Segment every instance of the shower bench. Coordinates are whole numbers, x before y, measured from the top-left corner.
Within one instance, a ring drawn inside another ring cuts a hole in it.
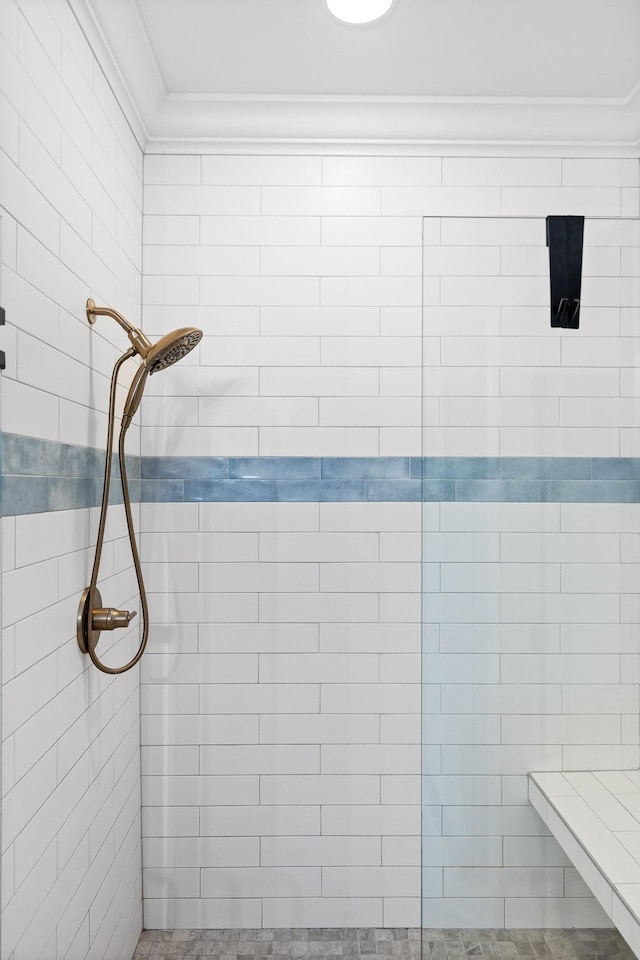
[[[636,954],[640,957],[640,770],[623,770],[618,771],[558,772],[529,772],[529,800],[547,826],[609,917]]]

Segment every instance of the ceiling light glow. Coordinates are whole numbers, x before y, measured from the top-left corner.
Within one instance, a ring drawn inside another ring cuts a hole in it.
[[[344,22],[354,24],[362,24],[374,21],[385,15],[397,0],[326,0],[327,6],[332,15]]]

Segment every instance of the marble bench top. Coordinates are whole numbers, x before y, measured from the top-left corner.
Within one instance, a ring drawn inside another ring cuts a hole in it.
[[[612,921],[637,955],[640,956],[640,770],[624,770],[619,771],[553,772],[529,772],[529,799],[532,804]]]

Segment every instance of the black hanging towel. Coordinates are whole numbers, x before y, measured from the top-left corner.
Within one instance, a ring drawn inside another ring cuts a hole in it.
[[[546,239],[549,250],[551,297],[551,326],[578,329],[579,323],[584,225],[584,216],[547,216],[546,221]]]

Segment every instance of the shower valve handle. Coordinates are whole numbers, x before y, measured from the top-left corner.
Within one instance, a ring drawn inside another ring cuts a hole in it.
[[[96,605],[91,608],[89,602],[91,598],[91,588],[87,587],[83,592],[80,600],[77,617],[77,637],[78,645],[82,653],[89,653],[89,641],[95,649],[101,631],[127,627],[136,615],[136,611],[120,610],[112,607],[108,608],[102,607],[102,599],[99,589],[95,587],[93,593],[93,601]],[[91,629],[89,632],[89,624],[91,624]]]
[[[97,631],[110,630],[127,627],[136,615],[136,611],[119,610],[114,608],[105,608],[99,607],[93,609],[92,622],[92,629]]]

